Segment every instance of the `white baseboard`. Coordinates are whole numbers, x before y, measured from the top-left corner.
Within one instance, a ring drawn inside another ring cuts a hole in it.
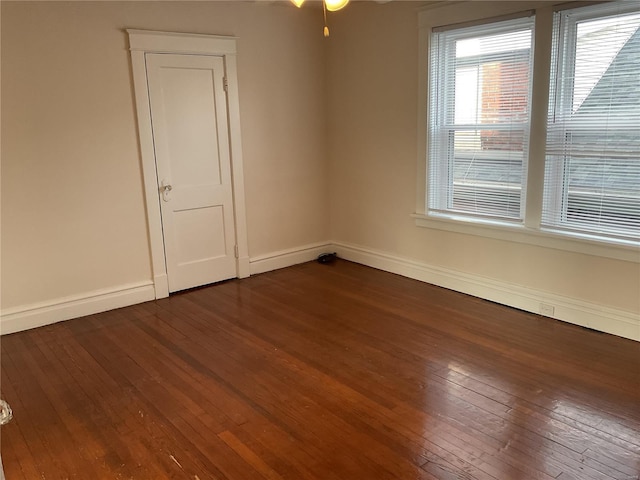
[[[434,266],[382,252],[350,244],[334,243],[333,247],[340,257],[351,261],[481,298],[541,315],[630,339],[640,341],[640,315],[625,311],[606,307],[581,300],[514,285],[483,277]],[[554,312],[551,316],[541,311],[541,303],[553,308]]]
[[[250,271],[251,275],[262,273],[314,260],[322,253],[333,252],[333,246],[330,242],[307,245],[286,250],[283,250],[260,256],[257,256],[250,259]]]
[[[124,285],[115,288],[98,290],[79,295],[61,298],[46,302],[2,310],[0,317],[0,334],[7,334],[38,327],[62,321],[115,309],[155,299],[154,285],[151,281]]]
[[[66,297],[44,302],[2,310],[0,314],[0,335],[12,333],[51,324],[62,321],[102,312],[169,296],[168,281],[166,274],[154,276],[154,282],[143,282]],[[243,278],[248,276],[294,265],[313,260],[321,253],[333,251],[330,243],[326,242],[299,247],[252,258],[246,257],[239,258],[239,277]]]
[[[413,260],[351,244],[326,242],[299,247],[250,258],[248,262],[250,275],[254,275],[314,260],[320,253],[335,252],[344,259],[506,305],[537,314],[544,314],[553,318],[633,340],[640,341],[640,315],[542,291],[535,290],[475,275],[433,266]],[[159,294],[163,296],[163,279],[157,279],[156,287],[152,282],[144,282],[90,292],[85,294],[62,298],[51,301],[3,310],[0,315],[0,334],[7,334],[152,300]],[[554,312],[551,316],[540,311],[541,303],[554,308]]]

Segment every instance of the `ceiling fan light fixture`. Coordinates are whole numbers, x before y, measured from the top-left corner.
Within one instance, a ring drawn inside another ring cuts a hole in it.
[[[337,11],[345,7],[349,2],[349,0],[324,0],[324,2],[328,11]]]
[[[349,0],[322,0],[322,4],[324,21],[324,27],[323,31],[324,37],[329,37],[329,29],[327,23],[327,11],[333,12],[341,9],[345,7],[349,2]],[[306,0],[290,0],[296,7],[300,8]]]

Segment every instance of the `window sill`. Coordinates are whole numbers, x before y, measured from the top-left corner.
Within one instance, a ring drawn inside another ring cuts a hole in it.
[[[640,263],[640,243],[631,241],[615,241],[594,236],[575,236],[567,233],[532,229],[519,224],[513,224],[476,220],[470,220],[464,217],[424,215],[426,214],[411,214],[417,226],[502,240],[568,251],[590,255],[605,257],[637,263]]]

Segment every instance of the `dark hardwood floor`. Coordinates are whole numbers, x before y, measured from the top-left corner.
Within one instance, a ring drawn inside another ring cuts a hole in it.
[[[330,265],[310,263],[178,294],[165,299],[2,337],[2,397],[13,406],[14,420],[1,428],[1,449],[7,480],[30,479],[253,479],[330,480],[416,479],[579,480],[639,479],[640,469],[640,343],[576,327],[340,260]]]

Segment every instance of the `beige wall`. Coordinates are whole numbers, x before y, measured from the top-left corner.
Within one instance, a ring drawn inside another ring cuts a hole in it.
[[[124,27],[239,36],[238,67],[250,257],[329,240],[348,243],[430,265],[639,314],[640,269],[636,263],[418,227],[410,216],[416,209],[418,164],[418,2],[352,2],[346,10],[330,16],[331,38],[321,38],[321,13],[316,9],[296,9],[287,4],[251,2],[2,2],[2,308],[7,309],[152,279],[130,65]],[[474,2],[481,13],[484,6]]]
[[[32,304],[152,279],[130,63],[125,28],[134,28],[238,36],[238,68],[250,256],[328,240],[324,115],[324,51],[317,12],[255,2],[2,2],[2,101],[2,309]]]
[[[416,261],[420,263],[580,300],[633,313],[640,314],[640,267],[637,263],[419,227],[409,215],[416,211],[419,139],[418,124],[419,103],[418,66],[419,53],[418,4],[411,2],[395,2],[382,5],[361,2],[351,4],[342,16],[335,21],[328,56],[328,126],[331,191],[331,237],[336,240]],[[519,8],[518,2],[498,2],[491,5],[475,1],[472,6],[432,9],[429,14],[434,24],[446,24],[468,19],[468,13],[473,10],[479,18],[497,14],[505,8]]]

